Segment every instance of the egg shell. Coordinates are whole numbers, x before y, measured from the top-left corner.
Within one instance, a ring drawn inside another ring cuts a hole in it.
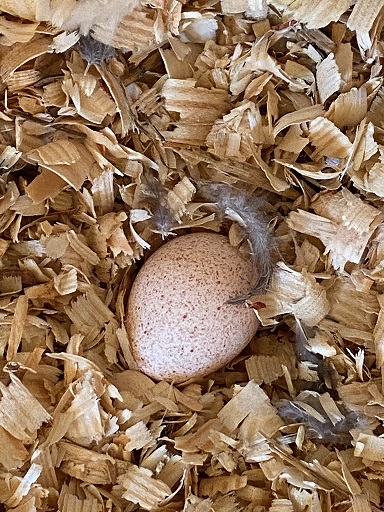
[[[231,246],[227,237],[212,233],[194,233],[180,236],[162,246],[144,263],[135,280],[129,296],[127,311],[127,328],[133,356],[140,370],[155,379],[181,382],[190,378],[204,376],[226,365],[244,349],[256,332],[259,324],[254,312],[244,304],[227,304],[228,299],[248,293],[255,279],[249,258],[242,255],[236,247]]]

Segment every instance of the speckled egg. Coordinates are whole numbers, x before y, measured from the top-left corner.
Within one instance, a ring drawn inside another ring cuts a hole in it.
[[[243,350],[257,331],[259,323],[253,311],[244,304],[227,304],[228,299],[248,293],[254,280],[251,262],[230,244],[227,237],[211,233],[195,233],[177,237],[160,248],[147,260],[137,275],[130,293],[127,309],[127,327],[133,356],[140,370],[155,379],[181,382],[193,377],[204,376],[224,366]]]

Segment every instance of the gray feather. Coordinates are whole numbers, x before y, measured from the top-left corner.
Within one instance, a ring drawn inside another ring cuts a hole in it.
[[[276,403],[275,406],[279,415],[287,424],[292,423],[300,423],[306,426],[306,437],[315,440],[315,439],[332,444],[349,445],[351,438],[350,430],[357,427],[362,428],[368,426],[368,422],[362,415],[355,411],[349,411],[340,403],[336,404],[342,414],[342,419],[334,425],[327,416],[316,397],[311,397],[312,399],[305,401],[320,413],[324,419],[320,421],[306,412],[293,401],[284,399]]]
[[[107,45],[95,39],[90,35],[86,36],[81,36],[78,43],[78,50],[82,58],[86,60],[90,64],[95,64],[99,65],[110,60],[115,56],[116,52],[115,47]]]
[[[176,233],[172,232],[178,223],[169,206],[167,195],[168,191],[153,174],[149,172],[145,174],[145,183],[142,188],[141,193],[142,197],[142,201],[146,207],[150,212],[152,216],[149,222],[151,230],[161,235],[163,239]]]
[[[246,296],[232,298],[227,302],[234,303],[244,302],[252,296],[264,294],[268,285],[273,269],[272,257],[273,247],[273,240],[267,213],[267,204],[264,199],[256,195],[226,184],[214,183],[208,183],[202,185],[199,191],[203,198],[211,202],[215,203],[220,215],[231,219],[238,222],[244,233],[244,237],[248,240],[251,249],[250,253],[254,272],[255,280],[252,288]]]

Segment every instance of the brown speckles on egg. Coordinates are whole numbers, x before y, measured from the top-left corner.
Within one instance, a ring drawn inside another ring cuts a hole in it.
[[[224,236],[210,233],[197,233],[178,237],[158,249],[142,267],[135,281],[130,294],[127,311],[127,325],[134,358],[143,372],[156,379],[174,380],[180,382],[191,377],[205,375],[223,366],[240,353],[256,332],[258,325],[254,312],[242,304],[232,305],[225,303],[228,299],[248,292],[253,281],[252,266]]]

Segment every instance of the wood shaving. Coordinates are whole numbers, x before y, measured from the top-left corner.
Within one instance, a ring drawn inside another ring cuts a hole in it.
[[[121,487],[123,491],[122,497],[126,500],[130,502],[139,504],[144,510],[155,510],[171,493],[171,489],[163,482],[154,479],[150,470],[143,468],[139,468],[135,466],[131,466],[123,476],[119,480],[119,487],[115,487],[115,494],[119,493]]]
[[[28,390],[16,376],[11,373],[10,375],[11,383],[6,387],[3,383],[1,386],[2,397],[0,403],[1,416],[0,421],[1,427],[15,438],[21,441],[25,444],[31,444],[36,438],[38,430],[42,424],[50,419],[50,414],[42,407],[38,401]]]
[[[305,0],[119,1],[80,1],[2,0],[0,18],[0,69],[2,104],[0,126],[0,509],[22,512],[46,512],[53,510],[227,512],[383,511],[384,409],[383,382],[384,354],[384,189],[382,1],[376,0]],[[129,290],[142,262],[170,237],[202,229],[227,234],[232,244],[245,251],[246,240],[234,217],[221,219],[200,190],[203,184],[217,184],[252,195],[262,192],[269,207],[276,259],[268,288],[246,300],[262,324],[256,336],[234,362],[208,376],[179,384],[156,382],[138,371],[130,349],[124,314]]]

